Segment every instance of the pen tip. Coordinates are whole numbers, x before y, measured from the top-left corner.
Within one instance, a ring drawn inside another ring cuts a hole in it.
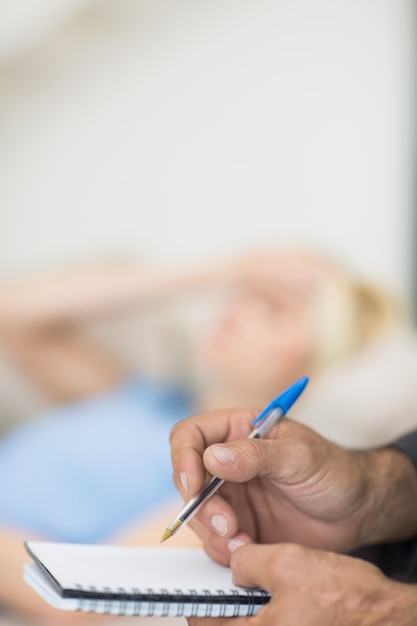
[[[160,543],[162,543],[166,541],[168,539],[173,535],[172,531],[167,529],[163,534],[160,540]]]
[[[160,544],[164,542],[175,534],[175,533],[181,526],[183,522],[180,520],[176,520],[178,521],[172,522],[170,523],[168,527],[163,534],[160,540]]]

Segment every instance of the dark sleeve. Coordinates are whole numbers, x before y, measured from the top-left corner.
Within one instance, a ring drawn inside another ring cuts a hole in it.
[[[352,555],[368,561],[374,564],[378,567],[389,577],[400,581],[412,583],[417,583],[417,539],[408,541],[384,544],[362,548],[354,552]],[[417,430],[395,441],[392,445],[406,454],[417,468]]]
[[[394,442],[393,446],[405,453],[411,460],[417,469],[417,430],[402,437],[395,442]]]

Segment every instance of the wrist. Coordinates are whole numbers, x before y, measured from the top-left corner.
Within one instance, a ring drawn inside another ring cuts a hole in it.
[[[417,536],[417,470],[407,456],[396,448],[387,448],[361,453],[362,469],[366,483],[366,488],[358,539],[358,546],[371,545],[392,541],[405,540]]]

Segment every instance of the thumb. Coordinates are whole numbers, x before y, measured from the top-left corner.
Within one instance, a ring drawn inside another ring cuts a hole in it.
[[[282,571],[281,556],[281,552],[285,553],[285,546],[290,544],[264,545],[253,544],[241,547],[232,554],[231,562],[231,566],[233,581],[236,585],[248,588],[261,588],[269,592],[273,592],[278,588],[283,591],[282,577],[286,575]]]
[[[282,452],[282,445],[277,439],[265,440],[243,439],[224,444],[212,445],[205,450],[203,457],[204,464],[209,473],[225,480],[239,483],[248,481],[256,477],[271,477],[278,478],[282,461],[280,463],[280,452]]]
[[[257,477],[263,477],[272,478],[284,485],[293,485],[310,479],[327,464],[331,462],[330,458],[337,447],[329,443],[308,427],[286,418],[281,421],[270,433],[270,438],[262,439],[243,439],[209,446],[205,451],[203,457],[204,464],[209,473],[231,482],[246,482]]]

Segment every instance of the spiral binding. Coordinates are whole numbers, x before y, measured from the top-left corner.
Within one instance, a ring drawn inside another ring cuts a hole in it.
[[[164,588],[157,590],[149,588],[142,590],[135,588],[129,590],[122,588],[113,590],[108,587],[100,589],[93,586],[86,588],[76,584],[75,588],[78,602],[77,611],[124,616],[142,616],[151,617],[156,616],[165,617],[169,616],[182,617],[229,617],[252,616],[270,600],[270,594],[262,590],[245,590],[240,593],[235,589],[226,590],[217,589],[214,593],[206,588],[200,591],[193,589],[186,590],[175,589],[171,592]]]

